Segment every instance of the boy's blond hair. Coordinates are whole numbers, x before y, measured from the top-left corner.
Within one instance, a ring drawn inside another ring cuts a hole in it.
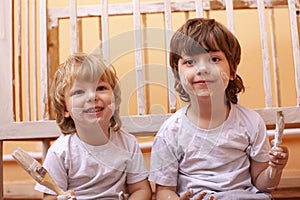
[[[90,81],[92,82],[101,80],[107,82],[112,87],[115,99],[115,110],[113,115],[110,120],[110,125],[115,131],[119,130],[121,126],[121,122],[119,114],[120,105],[121,101],[121,93],[118,79],[114,68],[112,65],[108,66],[105,65],[100,55],[88,55],[84,53],[76,53],[70,56],[69,56],[67,60],[59,66],[59,68],[56,72],[51,86],[50,93],[51,98],[57,123],[61,130],[63,134],[68,134],[76,132],[76,128],[73,120],[71,117],[65,118],[64,113],[66,110],[66,106],[65,97],[66,93],[72,86],[76,78],[81,78],[84,80]]]

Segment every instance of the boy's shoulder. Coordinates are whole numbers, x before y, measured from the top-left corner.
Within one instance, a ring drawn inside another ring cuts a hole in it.
[[[263,126],[265,125],[265,123],[263,119],[259,114],[259,113],[254,110],[247,107],[243,106],[239,104],[231,104],[234,116],[230,117],[237,122],[242,123],[240,122],[247,124],[247,125],[252,127]]]
[[[187,107],[188,106],[185,106],[178,110],[173,114],[166,120],[164,121],[157,134],[157,135],[166,134],[170,133],[170,134],[174,136],[174,134],[178,133],[178,131],[182,126],[183,116],[186,111]]]
[[[56,145],[61,145],[65,143],[67,143],[77,134],[73,133],[71,134],[61,134],[54,142],[51,146]]]
[[[235,112],[240,115],[244,115],[249,117],[260,118],[260,116],[255,110],[244,106],[239,104],[231,104],[231,106],[234,110],[235,108]]]

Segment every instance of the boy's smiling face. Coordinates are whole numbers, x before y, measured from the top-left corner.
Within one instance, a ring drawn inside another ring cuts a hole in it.
[[[179,59],[178,64],[178,70],[180,78],[181,83],[186,92],[191,96],[203,97],[212,96],[219,94],[224,94],[225,96],[225,91],[229,82],[229,80],[233,80],[233,78],[230,74],[230,69],[229,64],[226,57],[222,51],[213,51],[206,53],[201,53],[193,56],[183,55],[181,59]]]
[[[101,127],[105,129],[109,127],[110,120],[114,112],[114,95],[112,87],[108,83],[101,80],[101,78],[99,82],[90,82],[86,80],[80,79],[76,79],[71,88],[67,91],[65,97],[66,104],[65,117],[70,117],[74,120],[75,124],[80,123],[99,123]]]

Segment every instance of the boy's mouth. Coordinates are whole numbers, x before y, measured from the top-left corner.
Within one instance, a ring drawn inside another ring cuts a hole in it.
[[[93,107],[95,108],[90,108],[86,110],[82,111],[85,113],[96,113],[100,112],[105,108],[101,107]]]

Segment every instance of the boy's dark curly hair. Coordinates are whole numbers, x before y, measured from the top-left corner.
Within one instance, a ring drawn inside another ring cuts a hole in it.
[[[235,80],[230,80],[225,92],[226,94],[227,101],[236,104],[238,100],[237,94],[245,91],[242,79],[237,73],[237,67],[240,62],[241,54],[241,48],[239,43],[236,37],[224,26],[215,20],[214,19],[194,18],[195,19],[190,19],[177,30],[174,34],[171,39],[170,46],[170,65],[174,74],[175,78],[175,87],[180,96],[181,100],[188,102],[191,100],[188,94],[184,89],[181,84],[180,79],[178,72],[178,62],[180,58],[181,60],[183,54],[193,56],[202,53],[207,53],[211,51],[222,51],[225,55],[228,61],[230,68],[230,74]]]

